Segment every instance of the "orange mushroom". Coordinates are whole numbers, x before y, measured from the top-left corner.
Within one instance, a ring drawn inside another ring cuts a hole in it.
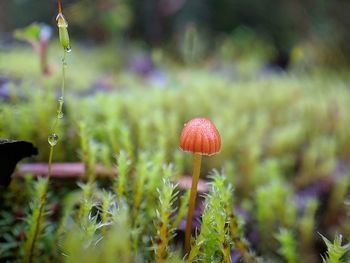
[[[192,181],[191,191],[189,203],[188,214],[186,225],[185,240],[185,251],[187,255],[190,250],[190,243],[192,224],[192,219],[195,206],[195,202],[197,193],[197,186],[200,174],[200,170],[201,162],[202,155],[213,155],[219,152],[221,147],[221,138],[219,133],[217,129],[213,123],[209,120],[205,118],[195,118],[186,123],[182,131],[180,138],[180,147],[183,151],[192,152],[194,155],[194,168],[193,172]]]

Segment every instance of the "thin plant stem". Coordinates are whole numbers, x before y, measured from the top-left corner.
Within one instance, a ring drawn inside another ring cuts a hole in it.
[[[62,61],[62,73],[61,88],[61,92],[60,96],[58,100],[58,105],[57,114],[54,122],[50,130],[50,134],[55,133],[56,127],[58,123],[58,122],[63,116],[63,107],[64,101],[65,83],[65,76],[66,60],[66,56],[67,52],[68,51],[64,50]]]
[[[35,246],[40,229],[40,222],[42,218],[43,211],[47,200],[48,185],[52,174],[52,161],[54,152],[54,148],[57,143],[58,139],[56,132],[56,127],[59,120],[63,118],[63,111],[64,98],[65,78],[66,56],[67,50],[64,48],[62,63],[62,72],[61,93],[57,103],[59,103],[56,117],[54,122],[50,130],[50,133],[48,137],[48,141],[50,146],[49,158],[48,163],[48,179],[45,186],[44,192],[41,198],[39,206],[39,211],[36,219],[36,223],[32,240],[30,241],[29,250],[28,254],[25,257],[24,262],[28,263],[32,263]],[[59,13],[63,13],[62,12],[61,0],[57,0],[58,10]]]
[[[40,227],[40,223],[45,205],[46,204],[48,187],[48,183],[51,176],[51,169],[53,150],[54,146],[50,146],[50,151],[48,165],[48,180],[46,183],[45,190],[43,195],[40,201],[39,210],[36,220],[35,228],[33,237],[30,244],[29,252],[25,257],[24,262],[27,263],[32,263],[33,261],[34,250]]]
[[[40,226],[40,222],[45,204],[46,202],[46,191],[40,203],[39,212],[36,220],[37,222],[36,226],[35,227],[34,235],[31,243],[30,244],[30,248],[29,253],[30,254],[25,257],[25,263],[32,263],[34,253],[34,249],[37,238],[39,231]]]
[[[59,13],[62,13],[62,8],[61,1],[59,0],[57,0],[58,10]]]
[[[51,177],[52,171],[52,160],[54,148],[54,146],[50,146],[50,150],[48,164],[48,179],[52,178]]]
[[[67,52],[64,48],[63,54],[62,65],[62,75],[61,90],[61,97],[63,97],[64,99],[65,83],[65,76],[66,60],[66,56]]]
[[[195,206],[196,202],[197,191],[197,187],[200,175],[200,171],[201,163],[202,156],[199,154],[194,154],[194,166],[192,178],[192,183],[190,197],[188,211],[188,215],[186,223],[185,240],[185,253],[189,255],[190,249],[190,244],[192,225],[192,220]]]
[[[39,232],[40,227],[40,223],[42,216],[43,210],[45,206],[47,199],[48,184],[51,177],[52,171],[52,162],[54,150],[56,143],[53,144],[49,143],[50,145],[50,149],[48,163],[48,181],[42,198],[40,201],[39,213],[36,219],[36,223],[35,227],[34,234],[32,241],[30,244],[29,255],[26,256],[25,261],[25,262],[30,263],[32,262],[34,251],[35,245]],[[63,96],[61,96],[62,100],[60,100],[59,104],[59,108],[57,112],[57,117],[51,130],[54,134],[57,123],[57,122],[60,118],[59,119],[59,114],[62,114]],[[62,78],[63,78],[62,82],[61,93],[63,90],[64,93],[64,87],[65,69],[64,71],[65,63],[65,57],[66,51],[64,51],[64,55],[62,67]]]

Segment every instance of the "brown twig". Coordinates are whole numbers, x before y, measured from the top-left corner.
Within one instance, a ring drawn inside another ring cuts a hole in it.
[[[86,172],[84,164],[80,162],[76,162],[72,163],[53,163],[51,169],[51,178],[57,179],[74,178],[84,178]],[[48,176],[48,163],[24,163],[26,164],[19,165],[14,177],[22,177],[29,173],[35,176]],[[109,168],[101,164],[96,164],[96,174],[101,178],[114,178],[117,174],[117,168]],[[180,189],[187,189],[191,188],[191,184],[192,180],[191,176],[181,176],[177,181]],[[198,183],[198,193],[200,194],[208,192],[208,185],[207,181],[200,179]]]

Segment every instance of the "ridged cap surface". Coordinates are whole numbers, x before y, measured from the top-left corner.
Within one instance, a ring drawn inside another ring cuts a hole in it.
[[[184,151],[206,155],[213,155],[219,152],[221,147],[221,138],[219,133],[217,129],[213,123],[209,120],[205,118],[196,118],[191,120],[185,124],[180,137],[180,148]]]

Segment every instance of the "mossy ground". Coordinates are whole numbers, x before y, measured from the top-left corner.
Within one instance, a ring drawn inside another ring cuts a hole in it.
[[[185,209],[174,209],[187,201],[178,202],[179,194],[171,181],[191,172],[191,156],[178,150],[178,142],[183,123],[194,117],[208,117],[215,123],[222,136],[222,149],[220,154],[203,160],[202,177],[214,182],[205,203],[202,231],[194,243],[193,259],[209,262],[228,260],[228,251],[240,251],[237,237],[245,243],[263,260],[298,262],[318,262],[324,249],[317,231],[332,239],[336,232],[348,237],[350,233],[348,213],[350,207],[345,201],[348,195],[350,152],[350,73],[325,70],[268,74],[257,69],[263,66],[259,60],[249,65],[225,62],[218,67],[209,61],[201,65],[180,66],[156,52],[153,56],[154,64],[147,73],[137,74],[125,56],[110,46],[97,49],[72,45],[74,50],[68,59],[64,123],[59,127],[60,140],[55,150],[54,161],[68,162],[82,160],[92,171],[96,162],[108,166],[117,165],[121,174],[115,181],[88,183],[77,189],[74,183],[66,185],[61,182],[52,182],[47,210],[52,211],[45,217],[47,234],[41,237],[36,253],[45,255],[39,262],[75,262],[85,256],[87,261],[120,259],[124,262],[175,260],[181,260],[181,241],[172,238],[174,233],[181,234],[180,219],[175,216],[178,210],[183,216]],[[39,149],[40,155],[32,161],[48,161],[47,137],[57,106],[56,91],[60,84],[60,58],[52,55],[49,60],[54,73],[48,77],[41,76],[35,55],[28,49],[20,47],[1,52],[0,73],[6,77],[10,97],[0,103],[0,137],[32,141]],[[14,260],[26,237],[25,226],[20,219],[28,211],[29,203],[36,198],[29,182],[16,179],[10,188],[1,192],[3,218],[1,222],[0,258]],[[230,217],[232,213],[238,216],[238,231],[232,231],[234,223]],[[208,176],[214,168],[219,171],[213,179]],[[17,195],[20,186],[28,189]],[[19,219],[13,216],[14,211],[20,211]],[[110,233],[119,233],[118,240]]]

